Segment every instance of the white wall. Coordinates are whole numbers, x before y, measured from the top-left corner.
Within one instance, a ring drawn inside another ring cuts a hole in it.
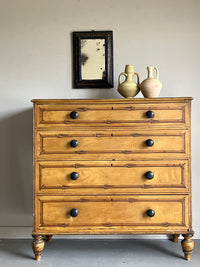
[[[199,147],[200,131],[200,109],[199,66],[200,58],[199,51],[200,37],[199,33],[200,25],[199,13],[200,9],[200,0],[103,0],[99,1],[91,0],[14,0],[0,0],[0,136],[1,140],[0,153],[0,226],[32,226],[32,115],[30,99],[35,98],[117,98],[121,96],[116,92],[118,74],[124,70],[125,64],[133,64],[143,81],[147,74],[146,65],[156,65],[160,71],[160,79],[164,85],[160,96],[192,96],[196,99],[193,102],[193,217],[196,238],[200,236],[200,194],[199,167],[200,151]],[[115,89],[72,89],[72,60],[71,32],[77,30],[83,31],[92,30],[112,30],[114,37],[114,71]],[[142,97],[141,93],[138,97]]]

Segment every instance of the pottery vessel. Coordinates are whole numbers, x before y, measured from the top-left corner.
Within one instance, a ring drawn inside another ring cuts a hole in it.
[[[132,65],[126,65],[125,68],[125,72],[122,72],[119,76],[118,83],[118,91],[123,97],[128,98],[132,98],[137,95],[140,90],[139,87],[139,78],[138,74],[134,72],[134,66]],[[121,77],[124,76],[125,76],[125,81],[123,82],[121,82]],[[137,76],[137,84],[133,79],[134,75],[135,76]]]
[[[151,67],[147,67],[148,73],[148,78],[143,81],[140,85],[140,89],[145,98],[154,98],[159,96],[162,87],[162,83],[158,80],[159,76],[159,72],[158,68],[150,66]],[[157,71],[156,72],[156,78],[153,77],[153,70]]]

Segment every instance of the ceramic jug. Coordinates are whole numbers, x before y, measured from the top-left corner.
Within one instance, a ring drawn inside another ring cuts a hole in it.
[[[148,78],[143,81],[140,85],[140,89],[145,98],[153,98],[158,97],[158,96],[160,93],[162,87],[162,83],[158,80],[159,76],[159,71],[157,67],[156,67],[151,66],[147,67],[148,74]],[[156,78],[153,77],[153,70],[157,71],[156,72]]]
[[[132,65],[126,65],[125,68],[125,72],[122,72],[119,76],[118,83],[118,91],[123,97],[128,98],[132,98],[137,95],[140,89],[139,88],[139,78],[138,74],[134,72],[134,66]],[[137,84],[133,79],[133,78],[136,74],[137,78]],[[125,76],[125,81],[123,82],[121,82],[121,77],[124,76]]]

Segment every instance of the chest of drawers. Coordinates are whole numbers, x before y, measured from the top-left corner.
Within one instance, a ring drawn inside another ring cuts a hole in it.
[[[44,246],[44,237],[50,242],[52,235],[63,234],[165,234],[173,236],[173,241],[177,242],[180,234],[184,237],[182,246],[186,259],[190,259],[194,244],[191,238],[193,234],[192,226],[191,187],[191,98],[156,98],[154,99],[139,99],[59,100],[32,100],[34,113],[33,129],[34,141],[34,166],[33,245],[36,260],[40,259]]]

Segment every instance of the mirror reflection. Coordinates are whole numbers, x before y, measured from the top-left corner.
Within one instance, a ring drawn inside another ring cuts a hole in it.
[[[81,39],[81,79],[84,80],[96,80],[100,79],[101,80],[105,78],[105,39]]]

